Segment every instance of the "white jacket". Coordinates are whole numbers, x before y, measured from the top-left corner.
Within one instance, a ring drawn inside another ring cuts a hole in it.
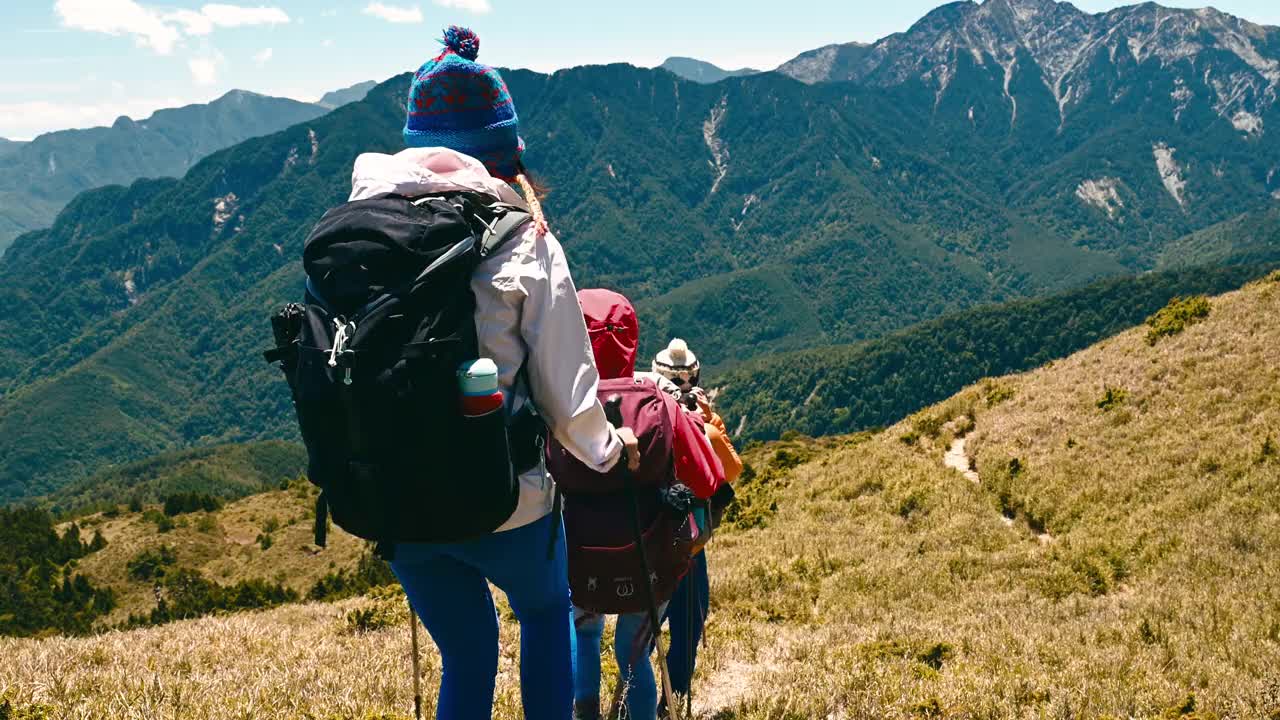
[[[576,291],[562,247],[551,233],[539,238],[530,223],[522,238],[508,242],[499,252],[484,261],[473,276],[472,287],[477,302],[476,325],[481,356],[493,359],[499,368],[499,384],[508,400],[507,411],[514,412],[528,402],[522,382],[517,387],[516,374],[526,362],[534,405],[560,443],[585,464],[603,473],[612,467],[620,456],[622,444],[608,423],[597,397],[598,376]],[[354,166],[350,200],[365,199],[388,192],[413,197],[434,193],[468,191],[481,193],[506,203],[526,207],[521,197],[506,183],[491,176],[478,160],[445,148],[411,148],[393,155],[370,153],[359,155]],[[515,513],[497,532],[521,527],[545,517],[552,509],[553,486],[544,471],[536,469],[521,476],[521,497]]]

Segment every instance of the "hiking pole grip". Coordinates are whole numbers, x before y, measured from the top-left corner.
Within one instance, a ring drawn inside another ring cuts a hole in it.
[[[621,407],[622,399],[620,395],[615,394],[608,397],[604,404],[604,409],[607,421],[616,429],[623,427],[623,421],[621,413]]]

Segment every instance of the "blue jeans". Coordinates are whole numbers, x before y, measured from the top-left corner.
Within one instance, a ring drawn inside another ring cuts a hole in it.
[[[572,633],[564,533],[560,526],[552,557],[548,558],[554,514],[523,527],[465,542],[450,544],[397,544],[391,566],[419,617],[439,649],[443,666],[436,716],[439,720],[491,720],[499,653],[498,619],[487,580],[503,590],[520,625],[521,691],[525,718],[529,720],[571,720],[573,699]]]
[[[698,645],[701,639],[706,618],[709,612],[709,578],[705,551],[694,556],[690,569],[671,599],[666,615],[669,622],[670,644],[667,657],[670,677],[673,693],[688,694],[695,667]],[[689,600],[690,591],[693,595],[692,609]]]
[[[647,612],[618,615],[615,631],[614,653],[620,672],[619,682],[627,684],[626,703],[628,720],[655,720],[657,712],[657,686],[649,658],[653,637]],[[600,702],[601,662],[600,649],[606,616],[575,609],[574,624],[576,637],[575,698],[578,703]],[[610,709],[603,706],[600,711],[602,718]],[[658,611],[660,618],[664,608],[660,607]]]

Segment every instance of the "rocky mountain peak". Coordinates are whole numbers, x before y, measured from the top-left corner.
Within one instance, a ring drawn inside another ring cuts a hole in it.
[[[1280,28],[1262,26],[1213,9],[1174,9],[1151,3],[1118,8],[1107,13],[1089,14],[1069,3],[1052,0],[986,0],[981,4],[965,1],[939,6],[905,32],[888,36],[839,64],[832,61],[841,45],[809,53],[778,68],[802,81],[849,80],[890,87],[917,79],[934,88],[940,102],[955,78],[963,55],[980,67],[999,66],[1005,79],[1004,90],[1016,114],[1016,99],[1009,93],[1013,78],[1029,73],[1041,82],[1057,102],[1063,123],[1070,109],[1098,87],[1102,77],[1114,85],[1147,66],[1169,74],[1169,93],[1198,93],[1187,88],[1196,81],[1200,100],[1208,100],[1216,114],[1235,123],[1238,116],[1258,117],[1275,104],[1280,86]],[[1113,89],[1118,98],[1123,89]]]

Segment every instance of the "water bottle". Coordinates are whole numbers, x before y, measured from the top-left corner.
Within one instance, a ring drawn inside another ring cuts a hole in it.
[[[464,362],[457,370],[463,415],[470,417],[477,417],[485,415],[503,407],[504,397],[498,386],[498,368],[490,358],[480,358],[476,360]]]

